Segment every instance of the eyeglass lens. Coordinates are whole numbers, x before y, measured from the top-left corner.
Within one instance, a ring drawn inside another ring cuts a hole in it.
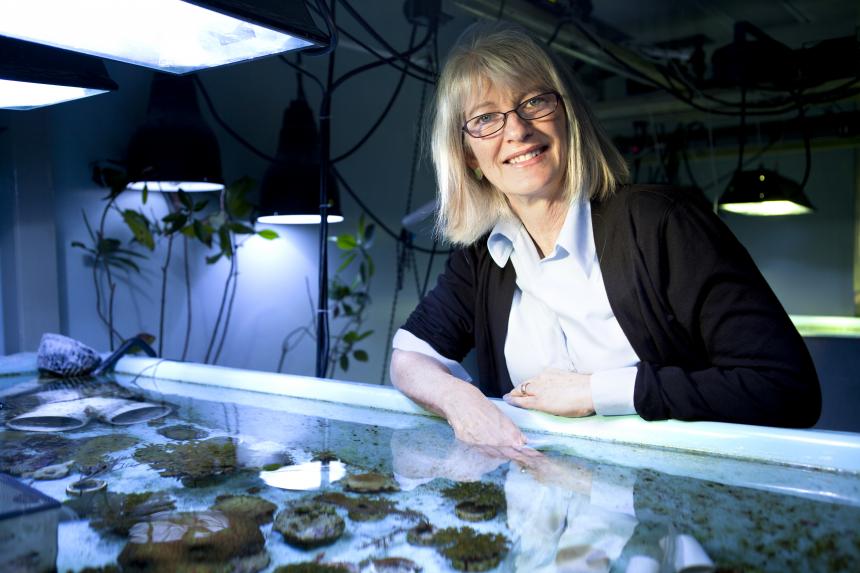
[[[534,96],[522,102],[514,109],[507,112],[494,112],[482,114],[467,121],[463,128],[473,137],[486,137],[499,131],[504,127],[508,114],[515,113],[524,120],[533,120],[542,118],[554,112],[558,104],[558,94],[551,92]]]

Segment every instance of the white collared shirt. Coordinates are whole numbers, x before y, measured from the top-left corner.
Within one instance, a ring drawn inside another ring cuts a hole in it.
[[[494,262],[502,269],[510,260],[516,272],[516,285],[510,313],[504,352],[510,378],[515,386],[535,376],[547,367],[591,374],[592,399],[597,413],[603,415],[634,414],[633,394],[638,358],[620,327],[609,305],[593,239],[590,204],[586,199],[572,202],[553,250],[541,259],[531,238],[520,221],[512,218],[501,221],[493,228],[488,239],[488,250]],[[429,355],[445,364],[454,375],[469,380],[468,373],[458,364],[438,354],[428,343],[401,329],[394,337],[393,348]]]

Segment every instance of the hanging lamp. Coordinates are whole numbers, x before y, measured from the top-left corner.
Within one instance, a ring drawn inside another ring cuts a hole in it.
[[[270,0],[36,0],[0,0],[0,35],[21,39],[179,74],[257,58],[326,43],[327,39],[319,32],[303,1]]]
[[[321,221],[319,196],[320,182],[320,143],[315,119],[300,87],[298,99],[293,100],[284,112],[276,159],[268,168],[262,180],[260,195],[260,214],[257,218],[258,222],[270,224],[317,224]],[[329,170],[327,175],[329,204],[327,219],[328,223],[337,223],[344,220],[340,209],[339,194],[335,179]]]
[[[180,189],[186,192],[215,191],[223,189],[224,185],[221,169],[220,150],[214,133],[204,120],[198,105],[194,80],[192,76],[178,76],[156,73],[153,79],[148,110],[146,120],[133,136],[129,144],[127,158],[129,183],[127,188],[141,190],[146,186],[149,191],[176,191]]]
[[[723,210],[740,214],[766,216],[807,214],[813,212],[814,208],[804,193],[800,184],[774,171],[760,168],[756,170],[740,171],[735,172],[727,188],[718,201],[718,206]]]
[[[102,61],[97,58],[29,42],[0,36],[0,109],[27,110],[100,94],[117,89],[117,85],[109,76]]]

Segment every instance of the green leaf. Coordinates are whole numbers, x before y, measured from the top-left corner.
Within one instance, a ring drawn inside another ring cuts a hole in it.
[[[367,265],[363,261],[360,265],[359,270],[361,281],[363,283],[367,283],[368,275],[367,269]]]
[[[278,233],[273,230],[269,229],[264,229],[256,233],[261,237],[268,240],[273,240],[279,237]]]
[[[212,247],[212,241],[213,229],[209,226],[198,220],[193,221],[193,228],[194,236],[208,247]]]
[[[351,316],[355,314],[355,312],[352,306],[346,303],[343,303],[344,313],[347,316]]]
[[[349,343],[353,343],[358,340],[358,333],[355,331],[347,331],[343,337],[344,342]]]
[[[193,211],[197,212],[201,211],[208,205],[209,201],[208,199],[206,200],[202,200],[194,204]]]
[[[174,212],[163,217],[162,220],[165,224],[169,225],[168,234],[174,233],[182,229],[186,224],[188,220],[188,215],[181,212]]]
[[[136,211],[129,209],[125,209],[122,213],[124,221],[131,231],[136,241],[150,250],[154,250],[155,245],[154,238],[151,231],[149,222],[144,215]]]
[[[108,259],[108,264],[115,266],[126,267],[131,269],[139,273],[140,269],[138,265],[132,260],[127,258],[121,257],[112,257]]]
[[[361,334],[356,338],[356,342],[363,340],[372,335],[374,331],[373,330],[369,330]]]
[[[372,258],[366,255],[365,257],[365,261],[367,264],[367,271],[368,279],[374,275],[375,271],[375,266],[373,262]]]
[[[340,306],[338,305],[334,306],[333,315],[334,318],[338,318],[340,314]]]
[[[336,242],[337,247],[343,250],[348,251],[353,249],[357,246],[357,242],[354,236],[350,234],[342,234],[337,237]]]
[[[372,246],[375,233],[375,225],[370,223],[361,234],[363,238],[363,243],[365,248],[369,248]]]
[[[357,360],[361,362],[366,362],[368,359],[368,355],[366,351],[362,350],[358,349],[360,350],[355,350],[353,353],[353,357]]]
[[[88,250],[88,247],[81,242],[79,241],[72,241],[71,244],[72,247],[75,247]]]
[[[253,205],[247,201],[246,196],[253,186],[253,180],[248,177],[243,177],[225,188],[225,209],[230,216],[239,219],[245,219],[250,216],[253,209]]]
[[[361,212],[359,217],[358,226],[358,235],[362,237],[365,235],[366,220],[365,217],[364,212]]]
[[[190,226],[182,227],[181,232],[182,234],[189,238],[194,238],[196,235],[196,233],[194,225]]]
[[[180,201],[185,208],[189,210],[193,210],[194,205],[192,199],[189,194],[180,189],[179,188],[178,192],[178,197]]]
[[[330,296],[334,301],[338,301],[342,300],[350,294],[350,290],[347,286],[343,285],[339,285],[335,284],[330,287]]]
[[[253,228],[238,222],[231,222],[227,224],[227,228],[234,233],[241,234],[253,234],[254,232]]]
[[[233,253],[233,247],[230,234],[226,226],[222,226],[218,231],[219,239],[219,243],[222,251],[224,255],[228,258],[232,257]]]
[[[223,253],[218,253],[216,254],[211,256],[207,256],[206,259],[206,263],[210,265],[211,265],[217,262],[221,257]]]
[[[356,252],[351,252],[353,253],[348,254],[337,268],[336,272],[339,273],[346,269],[354,260],[356,256]]]
[[[339,361],[340,367],[343,371],[347,371],[348,370],[349,362],[348,356],[344,354],[340,357]]]
[[[148,187],[145,183],[142,192],[142,204],[146,204],[148,199],[148,194],[149,192]]]

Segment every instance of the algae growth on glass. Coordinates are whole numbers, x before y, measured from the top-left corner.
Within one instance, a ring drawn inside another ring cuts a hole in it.
[[[9,511],[9,501],[0,495],[1,531],[32,531],[30,542],[0,549],[3,570],[40,570],[52,558],[58,571],[373,571],[623,571],[643,563],[670,568],[705,559],[724,571],[845,571],[860,562],[860,494],[855,476],[538,435],[530,436],[535,448],[529,452],[476,448],[455,441],[448,426],[433,418],[172,382],[127,379],[39,382],[27,377],[0,378],[3,429],[0,471],[63,504],[52,518],[39,521],[43,529],[29,528],[38,514]],[[58,396],[66,401],[99,397],[81,410],[81,404],[46,408],[52,417],[69,416],[70,420],[27,419],[42,431],[8,429],[7,422],[51,404]],[[108,403],[114,397],[132,403],[133,417],[117,418]],[[55,535],[56,547],[34,537]]]

